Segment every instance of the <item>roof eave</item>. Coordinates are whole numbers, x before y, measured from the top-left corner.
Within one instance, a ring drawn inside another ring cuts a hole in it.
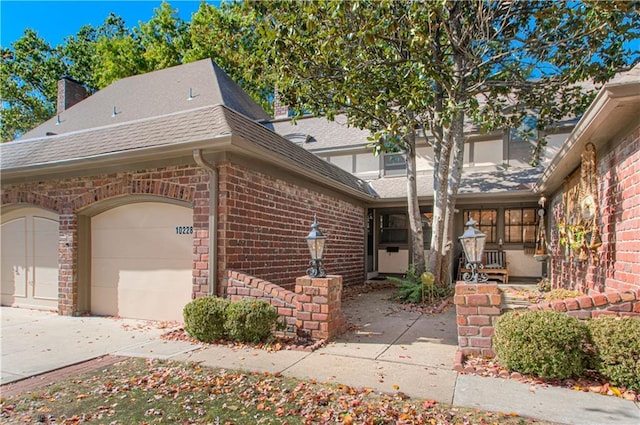
[[[628,119],[626,114],[612,113],[618,108],[623,106],[636,111],[640,110],[640,81],[630,82],[625,82],[608,84],[600,91],[590,106],[576,125],[564,144],[540,177],[534,187],[535,193],[545,193],[550,194],[556,192],[570,173],[578,167],[583,149],[588,142],[592,142],[598,150],[608,143],[615,134],[611,134],[612,129],[618,131],[625,126],[624,121]]]
[[[226,149],[231,144],[231,134],[222,134],[213,137],[179,144],[171,144],[112,152],[84,157],[47,163],[42,163],[2,170],[2,179],[5,184],[17,180],[26,179],[32,177],[44,177],[92,169],[117,166],[121,165],[167,159],[182,156],[191,156],[193,149],[202,149],[208,152],[218,151]]]

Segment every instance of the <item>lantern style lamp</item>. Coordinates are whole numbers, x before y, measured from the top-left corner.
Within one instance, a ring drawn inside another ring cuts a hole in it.
[[[471,271],[463,273],[463,279],[468,282],[485,282],[489,279],[486,273],[479,273],[479,269],[483,269],[482,260],[482,255],[484,250],[486,239],[486,235],[475,228],[476,222],[471,216],[469,220],[465,225],[469,226],[459,239],[462,245],[466,257],[467,263],[465,268]]]
[[[326,238],[319,229],[319,225],[317,221],[317,218],[314,214],[314,221],[311,226],[313,228],[306,238],[307,243],[311,257],[310,265],[312,266],[307,269],[307,275],[312,278],[326,277],[325,269],[321,268]]]

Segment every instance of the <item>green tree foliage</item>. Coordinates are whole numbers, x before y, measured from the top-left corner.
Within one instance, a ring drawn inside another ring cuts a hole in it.
[[[76,35],[67,37],[62,45],[54,47],[41,38],[32,30],[27,29],[22,37],[7,48],[2,48],[2,62],[0,66],[0,81],[2,85],[2,97],[3,107],[0,112],[2,119],[1,136],[2,142],[12,140],[54,115],[56,111],[57,83],[60,78],[69,77],[82,82],[90,93],[98,88],[94,70],[100,63],[97,58],[96,43],[99,38],[120,35],[124,32],[124,22],[120,18],[110,15],[100,27],[83,26]]]
[[[94,66],[98,88],[103,88],[115,81],[126,77],[181,64],[186,51],[189,49],[188,24],[178,17],[176,10],[172,9],[169,3],[162,2],[160,8],[154,9],[154,14],[148,22],[142,22],[132,30],[101,36],[96,42],[96,52],[101,61]]]
[[[541,129],[568,115],[580,114],[592,98],[577,82],[590,79],[602,83],[635,61],[638,53],[625,50],[625,41],[639,38],[637,26],[638,2],[500,1],[440,1],[424,2],[384,0],[379,2],[326,0],[312,2],[270,1],[250,2],[250,6],[262,16],[262,44],[284,100],[297,109],[325,115],[330,119],[340,112],[348,112],[349,124],[372,131],[374,152],[400,149],[406,153],[409,209],[414,249],[413,263],[419,268],[421,250],[416,191],[412,187],[416,130],[424,130],[434,148],[434,209],[430,267],[440,282],[446,281],[453,234],[453,214],[462,172],[465,123],[472,121],[484,131],[504,127],[520,128],[525,122],[535,122]]]
[[[266,78],[268,74],[264,68],[265,64],[264,60],[258,56],[261,52],[257,45],[259,41],[259,34],[255,31],[256,23],[256,17],[252,10],[244,8],[240,3],[223,3],[218,7],[203,2],[193,16],[189,27],[190,49],[185,53],[184,62],[190,62],[206,58],[210,58],[215,62],[258,103],[267,111],[271,111],[272,105],[270,101],[273,95],[273,82]]]
[[[60,52],[38,36],[33,30],[27,30],[23,36],[13,44],[12,49],[2,48],[2,63],[0,69],[0,81],[2,85],[2,97],[3,107],[1,111],[2,122],[1,133],[3,141],[12,139],[14,135],[23,133],[51,116],[55,113],[55,102],[57,91],[57,83],[59,76],[66,74],[66,68],[60,60]]]

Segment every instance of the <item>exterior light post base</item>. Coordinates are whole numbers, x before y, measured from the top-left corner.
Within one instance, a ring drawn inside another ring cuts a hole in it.
[[[325,268],[320,267],[322,266],[322,260],[320,259],[313,259],[311,260],[310,261],[310,266],[312,266],[307,269],[307,276],[311,277],[312,278],[321,278],[326,277],[326,273],[324,269]]]
[[[488,281],[488,275],[482,272],[483,268],[483,264],[481,263],[472,262],[466,264],[465,268],[470,269],[470,272],[465,272],[462,276],[463,280],[468,283],[483,283]]]

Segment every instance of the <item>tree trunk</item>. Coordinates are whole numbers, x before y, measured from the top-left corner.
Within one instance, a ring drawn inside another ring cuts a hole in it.
[[[453,148],[453,160],[451,164],[450,175],[447,185],[448,186],[446,204],[446,208],[444,213],[443,240],[446,240],[441,264],[440,275],[444,282],[448,282],[452,280],[450,274],[453,249],[457,241],[454,224],[455,218],[455,209],[457,197],[462,175],[464,148],[464,112],[460,111],[453,118],[450,130],[448,137]]]
[[[414,129],[405,137],[407,146],[406,153],[406,174],[407,186],[408,214],[410,227],[411,237],[412,258],[411,263],[419,277],[425,270],[424,240],[422,223],[417,191],[416,170],[416,134]]]
[[[433,219],[433,229],[431,245],[432,255],[432,270],[438,284],[447,285],[446,274],[442,275],[442,264],[447,248],[447,236],[445,232],[447,219],[446,211],[447,201],[447,184],[450,172],[450,166],[449,168],[452,147],[451,140],[447,133],[440,141],[435,143],[440,143],[437,164],[434,170],[434,196]]]

